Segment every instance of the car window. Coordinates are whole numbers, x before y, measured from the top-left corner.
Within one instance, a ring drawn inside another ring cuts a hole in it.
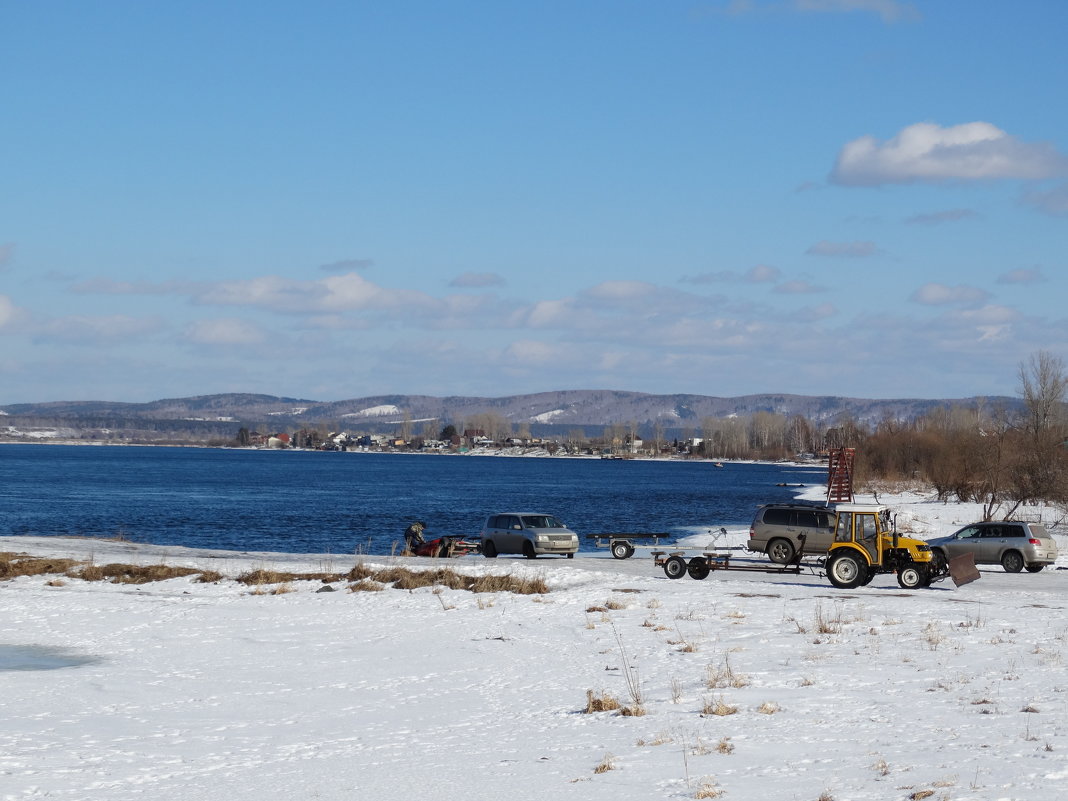
[[[1018,525],[1006,525],[1002,527],[1002,532],[1001,536],[1006,537],[1023,537],[1024,535],[1023,527]]]
[[[563,526],[560,522],[553,517],[548,515],[527,515],[522,517],[523,527],[530,528],[562,528]]]
[[[498,516],[493,516],[487,519],[486,528],[490,528],[490,529],[498,527]]]
[[[763,521],[768,524],[773,525],[790,525],[791,511],[786,509],[771,508],[766,510],[764,514]]]
[[[976,539],[981,537],[982,533],[980,527],[970,526],[958,531],[955,537],[959,539]]]
[[[814,512],[804,511],[800,511],[796,513],[797,515],[797,525],[804,527],[813,528],[819,526],[818,515]]]
[[[816,514],[817,520],[816,525],[821,528],[831,528],[831,519],[828,513],[824,512],[819,512]]]
[[[517,517],[505,515],[505,516],[498,516],[498,528],[507,529],[517,529],[521,528]]]

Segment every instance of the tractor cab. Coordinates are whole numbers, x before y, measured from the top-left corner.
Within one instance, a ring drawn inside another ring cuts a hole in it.
[[[896,573],[900,585],[906,589],[927,586],[935,579],[940,577],[929,546],[923,541],[898,535],[889,508],[876,504],[845,503],[837,505],[833,544],[829,550],[826,564],[828,578],[835,587],[850,589],[867,584],[879,573]]]

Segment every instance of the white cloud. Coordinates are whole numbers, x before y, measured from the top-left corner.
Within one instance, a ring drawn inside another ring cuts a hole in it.
[[[972,305],[983,303],[988,297],[988,293],[978,288],[964,285],[950,286],[939,283],[928,283],[916,290],[910,297],[911,301],[924,305],[936,306],[949,305]]]
[[[461,288],[479,288],[504,285],[505,281],[501,276],[495,273],[487,272],[478,273],[472,272],[466,272],[454,278],[449,282],[449,286]]]
[[[877,251],[875,244],[869,241],[839,242],[832,242],[824,240],[813,245],[806,250],[806,254],[823,257],[863,258],[874,255]]]
[[[839,13],[852,12],[868,12],[877,14],[887,23],[918,19],[920,14],[913,4],[900,2],[896,0],[793,0],[794,7],[801,12]]]
[[[25,315],[11,300],[8,296],[0,294],[0,331],[10,328],[14,328],[15,324]]]
[[[356,259],[348,259],[321,265],[319,269],[328,272],[349,272],[353,271],[364,270],[374,265],[374,260],[365,258],[358,258]]]
[[[916,123],[905,128],[889,141],[882,142],[871,136],[863,136],[846,144],[839,154],[829,180],[842,185],[871,186],[890,183],[939,182],[955,180],[1008,179],[1044,179],[1064,174],[1068,161],[1048,143],[1024,143],[991,124],[979,121],[944,128],[934,123]]]
[[[781,275],[781,270],[772,266],[763,264],[759,264],[750,268],[741,274],[732,270],[705,273],[681,278],[680,282],[698,285],[724,282],[767,283],[776,281]]]
[[[1068,182],[1050,190],[1028,192],[1024,197],[1024,202],[1047,214],[1054,216],[1068,216]]]
[[[389,311],[401,308],[421,308],[432,307],[437,303],[429,295],[411,290],[397,290],[384,288],[367,280],[355,272],[316,280],[304,281],[272,276],[265,276],[244,280],[222,282],[200,286],[192,297],[198,304],[262,308],[284,313],[335,313],[347,311]]]
[[[1021,268],[1008,271],[997,277],[997,283],[1002,284],[1032,284],[1045,282],[1047,280],[1045,276],[1039,268]]]
[[[979,217],[977,213],[969,209],[953,209],[930,213],[917,214],[910,217],[905,220],[905,224],[934,225]]]
[[[200,345],[258,345],[266,341],[266,335],[262,329],[250,322],[234,318],[199,319],[185,328],[184,335],[187,341]]]

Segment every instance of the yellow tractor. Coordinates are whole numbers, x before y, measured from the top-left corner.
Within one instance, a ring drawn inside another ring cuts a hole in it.
[[[835,535],[826,560],[826,573],[831,583],[838,588],[850,589],[867,584],[878,574],[896,573],[898,583],[902,588],[911,589],[928,586],[934,581],[947,575],[947,568],[936,561],[929,545],[921,540],[898,535],[888,508],[877,504],[846,503],[836,506]]]

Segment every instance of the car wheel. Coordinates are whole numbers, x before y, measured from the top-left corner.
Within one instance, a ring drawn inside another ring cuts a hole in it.
[[[903,567],[898,570],[897,578],[900,586],[905,589],[914,589],[919,588],[925,585],[927,574],[926,568],[919,565],[911,564]]]
[[[528,559],[535,559],[537,556],[533,544],[529,541],[525,541],[523,547],[523,555]]]
[[[1025,566],[1026,571],[1032,573],[1037,573],[1043,570],[1045,565],[1041,564],[1029,564]]]
[[[868,574],[868,565],[862,564],[859,555],[851,553],[843,553],[832,558],[827,568],[827,575],[833,586],[842,589],[852,589],[858,586]]]
[[[634,549],[630,543],[624,541],[614,542],[611,548],[611,551],[614,558],[619,559],[626,559],[633,555]]]
[[[568,559],[573,559],[575,555],[576,554],[572,552],[572,553],[565,554]]]
[[[1005,571],[1011,573],[1018,573],[1024,568],[1024,561],[1022,555],[1016,551],[1008,551],[1002,556],[1001,563]]]
[[[483,545],[482,551],[484,556],[487,558],[496,558],[498,554],[497,548],[492,540],[486,540]]]
[[[666,576],[671,579],[681,579],[687,572],[687,565],[685,560],[680,556],[670,556],[664,563],[663,567]]]
[[[788,540],[780,538],[775,538],[769,544],[767,550],[767,555],[771,561],[780,564],[786,564],[790,562],[794,555],[795,551],[793,544]]]
[[[710,568],[708,563],[704,557],[694,557],[687,563],[687,572],[690,577],[696,580],[703,580],[710,574]]]

